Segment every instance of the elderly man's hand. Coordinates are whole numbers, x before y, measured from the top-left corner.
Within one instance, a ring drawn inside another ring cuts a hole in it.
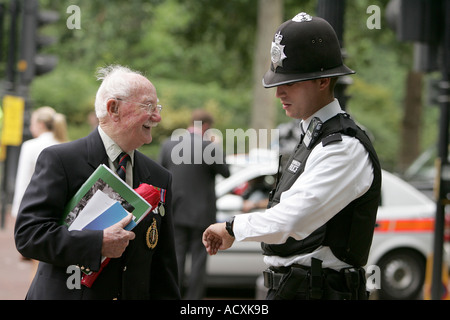
[[[211,225],[204,231],[202,241],[209,255],[214,255],[220,250],[225,250],[231,247],[234,241],[234,237],[233,237],[227,232],[225,227],[226,223],[217,223],[212,225]]]
[[[110,258],[117,258],[121,256],[125,250],[128,245],[130,240],[134,240],[135,236],[134,232],[128,231],[124,229],[127,225],[132,219],[132,214],[130,214],[117,223],[103,230],[102,256]]]

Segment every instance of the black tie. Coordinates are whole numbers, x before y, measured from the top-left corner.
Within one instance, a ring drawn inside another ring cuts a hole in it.
[[[303,128],[303,121],[301,121],[299,125],[300,127],[301,132],[300,137],[299,146],[302,143],[305,135],[305,132]]]
[[[304,137],[305,133],[303,126],[303,121],[301,121],[299,125],[300,127],[301,133],[301,137]]]
[[[122,152],[119,156],[118,158],[119,164],[118,162],[118,167],[117,172],[119,176],[122,180],[126,181],[126,169],[127,163],[130,159],[130,156],[126,153]]]

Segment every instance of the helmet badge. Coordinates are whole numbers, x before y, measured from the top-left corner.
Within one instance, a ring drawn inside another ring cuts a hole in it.
[[[311,21],[312,19],[312,17],[308,14],[304,12],[302,12],[298,14],[292,19],[292,21],[297,22],[304,22]]]
[[[274,38],[276,42],[272,42],[271,51],[271,60],[274,66],[274,69],[279,66],[282,67],[282,61],[287,57],[284,52],[284,49],[285,45],[281,45],[280,43],[283,38],[283,35],[279,32],[277,33],[276,33]]]

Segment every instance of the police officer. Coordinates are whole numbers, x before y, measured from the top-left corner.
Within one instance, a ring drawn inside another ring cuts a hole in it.
[[[236,241],[261,241],[265,263],[270,267],[264,272],[265,286],[269,289],[267,299],[367,299],[364,269],[372,240],[381,187],[381,169],[376,153],[368,137],[341,108],[333,93],[337,77],[355,73],[343,64],[338,39],[331,25],[323,19],[300,13],[279,27],[274,36],[271,49],[271,66],[263,78],[265,88],[276,87],[276,95],[287,115],[295,119],[301,119],[300,128],[302,132],[298,145],[282,169],[276,188],[271,192],[268,207],[265,211],[238,215],[229,222],[210,225],[203,234],[203,242],[209,255],[228,248]]]

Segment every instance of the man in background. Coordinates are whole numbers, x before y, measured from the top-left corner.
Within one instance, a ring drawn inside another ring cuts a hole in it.
[[[209,136],[213,122],[213,117],[207,112],[203,110],[194,110],[192,114],[191,125],[184,134],[176,139],[171,138],[165,141],[161,148],[160,163],[172,173],[173,179],[172,185],[176,251],[177,255],[180,284],[183,285],[186,256],[190,252],[192,264],[186,291],[183,297],[190,300],[202,299],[204,295],[205,285],[207,255],[202,243],[202,234],[205,228],[216,221],[216,206],[215,181],[217,173],[227,178],[230,173],[224,158],[221,146]],[[212,159],[218,159],[218,161],[208,161],[208,156]],[[210,153],[204,149],[213,150],[213,154]]]

